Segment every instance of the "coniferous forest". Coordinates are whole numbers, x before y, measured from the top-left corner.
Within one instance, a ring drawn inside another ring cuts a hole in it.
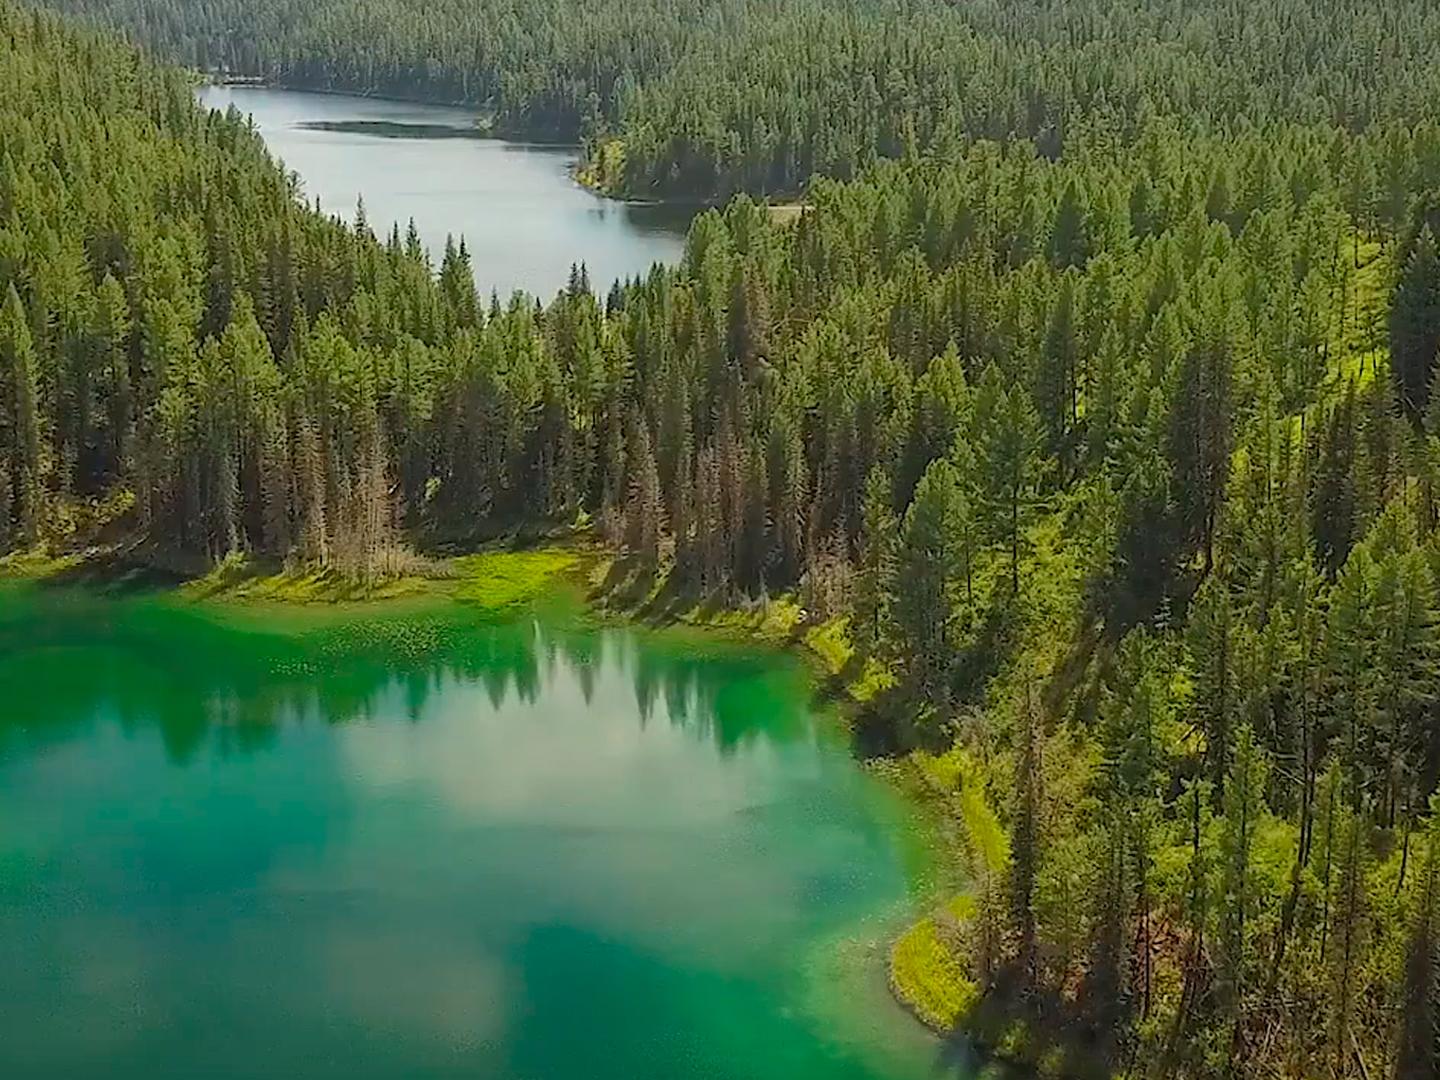
[[[55,0],[70,21],[0,5],[0,550],[65,547],[101,530],[129,529],[152,547],[216,562],[237,551],[364,574],[394,571],[416,550],[473,543],[524,525],[589,525],[674,594],[734,605],[790,592],[846,640],[866,751],[905,757],[944,808],[972,885],[897,944],[892,981],[918,1013],[1024,1056],[1050,1032],[1066,1067],[1134,1076],[1435,1077],[1440,1061],[1440,397],[1432,398],[1440,335],[1439,11],[1429,2],[1096,0],[951,5],[924,0],[540,4],[531,2]],[[281,81],[475,104],[503,132],[580,139],[606,188],[734,199],[696,220],[681,264],[596,294],[582,269],[555,298],[482,299],[459,241],[432,267],[417,237],[330,218],[307,206],[243,117],[199,110],[191,78],[166,62]],[[780,221],[751,196],[800,194],[804,212]],[[129,29],[144,54],[91,22]]]
[[[296,88],[333,89],[472,104],[503,134],[587,142],[597,182],[625,193],[721,198],[736,192],[800,192],[813,173],[856,179],[879,158],[921,153],[952,157],[974,140],[1030,141],[1044,157],[1077,156],[1134,142],[1157,117],[1171,118],[1185,135],[1241,133],[1298,123],[1357,130],[1415,120],[1440,94],[1440,77],[1430,59],[1440,32],[1440,13],[1428,1],[1280,0],[1259,6],[1235,0],[987,0],[960,4],[937,0],[596,0],[577,12],[563,0],[209,0],[44,0],[57,10],[120,26],[172,62],[227,75],[258,77]]]

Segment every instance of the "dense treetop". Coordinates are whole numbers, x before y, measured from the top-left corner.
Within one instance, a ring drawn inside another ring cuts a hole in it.
[[[810,620],[840,637],[870,748],[905,753],[953,809],[972,875],[971,895],[917,928],[933,1019],[956,1021],[969,982],[1006,1020],[1042,1018],[1035,1030],[1089,1031],[1106,1068],[1135,1075],[1434,1076],[1440,825],[1430,807],[1439,775],[1440,408],[1431,397],[1440,338],[1440,133],[1421,105],[1434,100],[1430,5],[1175,3],[839,7],[781,4],[767,25],[749,8],[626,5],[567,21],[534,4],[503,18],[571,109],[591,76],[559,77],[565,35],[635,51],[633,61],[591,60],[628,89],[602,91],[596,131],[620,132],[629,165],[689,161],[675,147],[732,110],[754,124],[694,176],[725,179],[792,108],[805,138],[854,138],[806,188],[807,211],[783,225],[746,196],[696,219],[683,262],[594,297],[582,269],[555,299],[481,303],[461,243],[433,268],[415,236],[378,238],[305,207],[242,118],[198,111],[184,78],[92,33],[0,4],[0,549],[63,544],[105,520],[155,550],[216,560],[241,552],[367,574],[397,569],[411,547],[462,544],[522,525],[594,524],[661,601],[797,595]],[[195,10],[148,5],[152,41],[237,67],[312,63],[316,80],[379,89],[407,63],[396,5],[297,5],[292,42],[239,59],[243,35],[208,37],[195,21],[243,16],[223,3]],[[501,65],[438,60],[425,78],[492,80],[454,93],[513,112],[542,99],[506,89]],[[845,82],[847,49],[884,77]],[[459,17],[432,44],[480,41]],[[376,44],[377,67],[341,68]],[[828,109],[871,118],[850,129]]]
[[[1047,155],[1090,143],[1134,139],[1153,115],[1169,116],[1201,130],[1230,132],[1294,121],[1358,130],[1414,117],[1440,97],[1440,73],[1430,61],[1440,43],[1440,11],[1425,0],[1279,0],[1259,6],[1239,0],[999,0],[954,4],[938,0],[598,0],[579,9],[560,0],[243,0],[44,0],[49,6],[125,28],[167,57],[206,70],[265,77],[293,87],[332,88],[475,104],[491,115],[500,131],[521,136],[588,140],[600,182],[629,191],[723,196],[735,190],[796,192],[814,172],[850,177],[879,157],[924,150],[948,156],[973,139],[1033,139]]]

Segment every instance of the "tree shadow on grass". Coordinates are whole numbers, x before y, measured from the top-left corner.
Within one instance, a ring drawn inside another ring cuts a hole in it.
[[[61,567],[34,579],[39,587],[52,589],[83,588],[96,593],[119,597],[174,588],[204,570],[181,565],[163,553],[137,546],[129,546],[91,554],[75,563]]]
[[[999,973],[987,991],[966,1017],[962,1028],[957,1028],[946,1040],[939,1059],[949,1068],[964,1065],[963,1053],[968,1048],[973,1071],[953,1074],[974,1077],[973,1064],[976,1060],[1000,1077],[1027,1077],[1039,1074],[1079,1080],[1108,1080],[1113,1074],[1116,1049],[1110,1025],[1101,1025],[1078,1004],[1049,987],[1025,993],[1015,972],[1006,970]]]

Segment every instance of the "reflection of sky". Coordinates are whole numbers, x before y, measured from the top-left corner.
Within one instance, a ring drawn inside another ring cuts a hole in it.
[[[37,739],[0,738],[0,1075],[133,1076],[562,1076],[847,1077],[834,1046],[809,1036],[795,981],[806,944],[893,900],[901,889],[885,797],[811,721],[792,667],[664,649],[626,633],[561,633],[538,642],[528,628],[425,629],[438,652],[381,662],[351,658],[328,639],[293,644],[204,629],[181,612],[159,615],[143,607],[101,629],[83,612],[46,629],[38,653],[63,656],[20,698],[17,673],[34,670],[24,649],[0,659],[0,688],[37,718],[49,687],[68,683],[63,724]],[[268,738],[238,738],[251,712],[269,717]],[[358,634],[389,656],[391,636]],[[168,728],[190,733],[178,757]],[[510,674],[482,678],[482,659]],[[245,703],[263,691],[271,703],[250,711]],[[257,671],[313,672],[279,679]]]
[[[386,138],[369,134],[306,129],[303,122],[363,120],[469,126],[475,117],[467,111],[335,95],[308,94],[251,87],[204,87],[200,99],[211,108],[235,106],[252,117],[273,153],[302,178],[304,195],[349,221],[362,194],[371,226],[383,240],[397,221],[403,233],[411,217],[438,266],[447,234],[466,237],[478,286],[486,297],[493,287],[504,297],[517,288],[547,299],[566,284],[572,263],[586,263],[594,286],[602,296],[614,279],[645,274],[653,263],[680,260],[685,222],[676,220],[674,212],[604,200],[577,186],[568,173],[575,154],[569,149],[518,145],[496,140]]]
[[[479,687],[450,679],[431,698],[420,725],[350,724],[339,736],[346,777],[375,793],[361,802],[367,813],[394,821],[398,815],[448,819],[456,844],[442,857],[473,855],[487,879],[474,885],[534,898],[526,918],[585,923],[658,946],[705,950],[716,963],[736,961],[735,942],[714,932],[723,923],[753,940],[794,927],[806,889],[832,871],[830,859],[867,861],[863,840],[853,836],[856,816],[839,806],[853,767],[799,734],[794,741],[752,738],[731,754],[720,754],[695,715],[682,726],[660,704],[643,728],[636,720],[634,685],[617,663],[603,664],[587,704],[572,670],[562,661],[550,672],[541,698],[530,704],[511,697],[495,710]],[[572,888],[577,879],[589,883],[581,893]],[[824,821],[826,809],[838,813],[835,822]]]

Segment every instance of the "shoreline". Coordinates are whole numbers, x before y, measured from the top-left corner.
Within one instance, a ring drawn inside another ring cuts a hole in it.
[[[579,151],[579,143],[558,139],[550,140],[529,136],[508,135],[496,130],[488,120],[481,107],[472,101],[439,99],[417,95],[408,96],[386,93],[374,93],[334,87],[325,88],[274,80],[264,77],[215,78],[212,73],[197,71],[199,85],[226,88],[267,90],[420,106],[429,108],[458,110],[472,113],[476,125],[475,132],[466,137],[507,143],[514,146]]]
[[[837,618],[815,622],[793,597],[781,596],[744,608],[691,601],[683,610],[664,605],[664,588],[627,601],[623,591],[629,577],[624,558],[588,534],[484,545],[469,553],[421,561],[403,575],[368,580],[310,567],[288,567],[271,561],[232,557],[201,572],[198,562],[154,549],[97,546],[58,555],[32,551],[0,556],[0,581],[48,581],[103,588],[141,584],[192,603],[263,613],[268,608],[351,615],[378,613],[406,603],[448,603],[472,607],[480,617],[499,617],[555,598],[557,584],[569,591],[580,615],[598,623],[687,636],[698,640],[787,653],[799,662],[814,694],[852,741],[865,688],[876,680],[864,667],[857,678],[845,678],[855,658]],[[894,791],[912,824],[925,865],[902,908],[873,943],[888,996],[903,1013],[942,1044],[955,1042],[959,1033],[938,1023],[904,990],[896,975],[895,951],[956,889],[963,874],[942,802],[909,757],[866,757],[856,752],[857,765]]]
[[[369,92],[357,89],[344,89],[337,87],[323,87],[295,84],[261,75],[234,75],[192,68],[190,70],[200,84],[221,87],[264,89],[333,96],[444,108],[475,110],[477,122],[483,118],[482,107],[476,102],[464,100],[446,100],[432,97]]]
[[[598,197],[624,205],[643,207],[667,207],[699,213],[705,210],[722,208],[742,191],[726,196],[651,195],[614,188],[602,182],[583,153],[583,145],[573,141],[507,133],[495,128],[492,116],[487,116],[483,104],[468,100],[453,100],[427,96],[296,84],[266,76],[227,75],[222,73],[191,69],[201,85],[247,89],[262,89],[470,111],[474,111],[475,131],[464,136],[478,140],[491,140],[518,147],[571,151],[576,157],[567,170],[576,186]],[[809,209],[802,191],[774,195],[750,195],[780,223],[792,222]]]

